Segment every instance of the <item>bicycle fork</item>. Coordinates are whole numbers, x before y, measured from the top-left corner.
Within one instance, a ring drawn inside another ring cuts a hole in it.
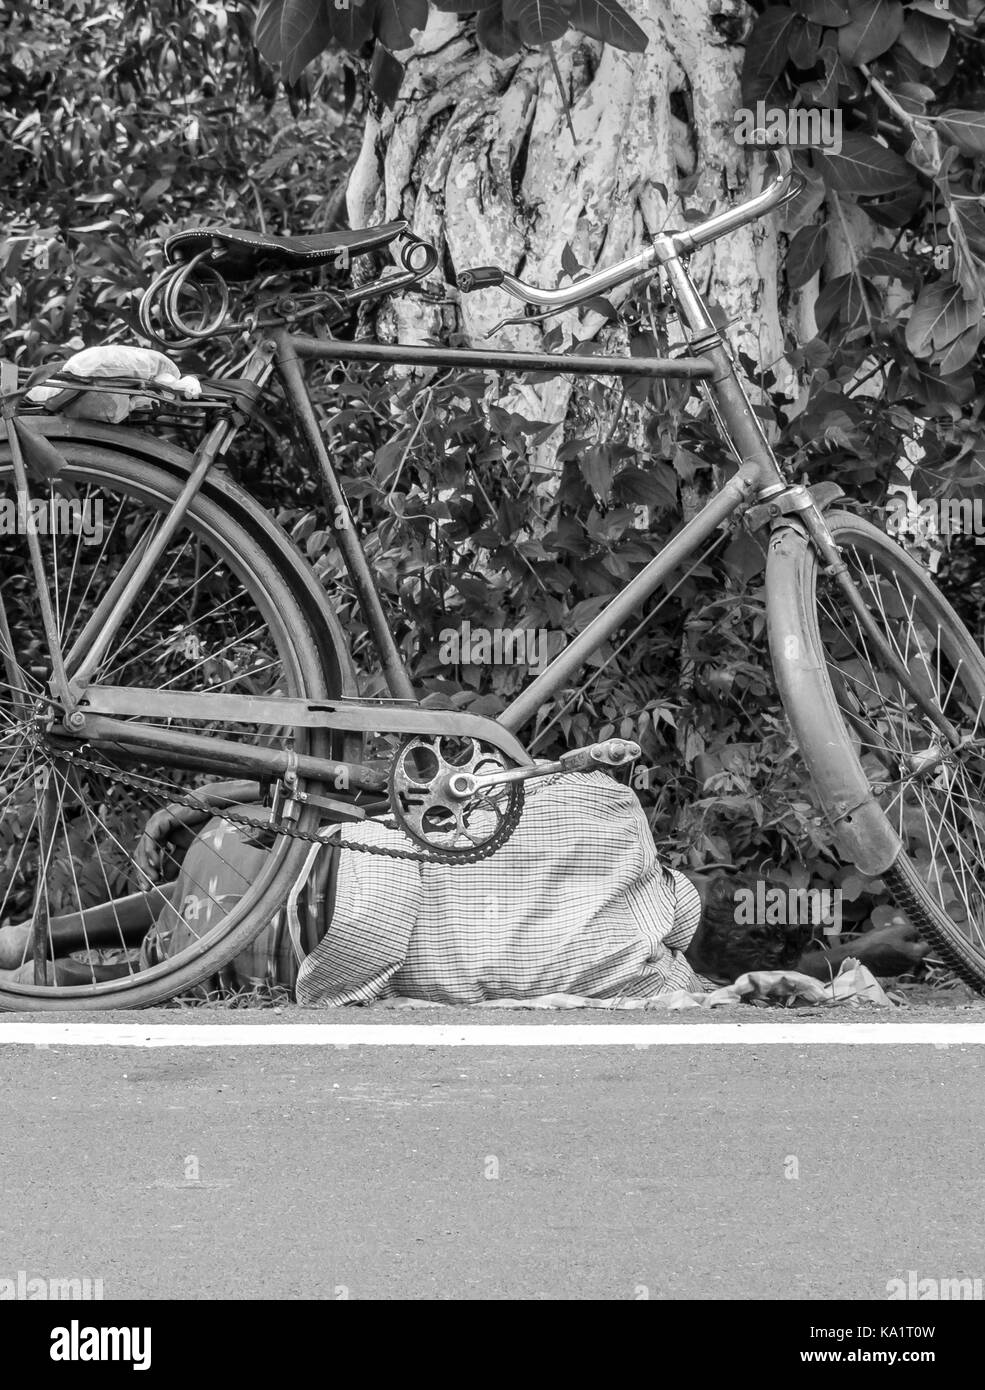
[[[838,586],[876,652],[931,723],[954,748],[962,745],[961,735],[940,709],[917,685],[903,661],[886,640],[859,591],[811,492],[806,487],[787,482],[762,425],[751,405],[728,343],[715,325],[688,270],[677,253],[673,236],[662,234],[653,239],[657,257],[668,278],[688,335],[690,351],[709,359],[716,369],[707,387],[725,436],[741,465],[750,464],[757,470],[756,499],[774,519],[795,515],[806,530],[821,559],[823,570]]]

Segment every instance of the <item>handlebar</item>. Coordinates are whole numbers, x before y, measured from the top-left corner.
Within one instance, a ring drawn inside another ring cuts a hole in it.
[[[677,254],[689,254],[704,245],[762,216],[796,196],[804,186],[804,178],[794,171],[792,156],[789,149],[783,146],[773,146],[772,151],[777,167],[774,177],[765,183],[759,193],[739,204],[698,224],[690,230],[672,234]]]
[[[458,289],[464,293],[500,286],[514,298],[542,309],[564,309],[652,270],[671,256],[688,255],[712,241],[764,215],[797,195],[803,185],[802,177],[794,172],[791,152],[783,146],[773,146],[772,151],[777,167],[774,175],[755,196],[686,230],[667,234],[660,243],[607,269],[584,276],[568,287],[550,290],[528,285],[498,267],[479,267],[461,272],[458,277]]]

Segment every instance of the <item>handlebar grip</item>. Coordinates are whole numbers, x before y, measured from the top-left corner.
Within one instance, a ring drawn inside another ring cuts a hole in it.
[[[501,268],[493,266],[485,266],[472,268],[461,272],[457,275],[457,281],[458,289],[463,293],[469,293],[477,290],[501,285],[505,277],[505,273]]]

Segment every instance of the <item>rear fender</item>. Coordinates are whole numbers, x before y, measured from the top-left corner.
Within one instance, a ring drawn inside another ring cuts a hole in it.
[[[341,624],[305,557],[267,512],[243,488],[219,471],[212,471],[203,485],[202,494],[223,509],[259,543],[278,568],[290,571],[320,651],[328,687],[349,698],[358,696],[356,673]],[[178,446],[135,429],[55,416],[31,416],[31,428],[57,445],[62,440],[80,444],[89,443],[126,454],[158,466],[179,479],[189,475],[194,456]]]

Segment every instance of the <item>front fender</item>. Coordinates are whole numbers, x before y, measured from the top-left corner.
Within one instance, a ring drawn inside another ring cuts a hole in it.
[[[848,736],[843,717],[829,679],[816,616],[814,577],[816,561],[808,536],[800,526],[784,524],[770,536],[767,566],[767,623],[774,670],[785,711],[801,753],[843,855],[868,875],[876,878],[890,868],[902,851],[902,843],[879,806]]]

